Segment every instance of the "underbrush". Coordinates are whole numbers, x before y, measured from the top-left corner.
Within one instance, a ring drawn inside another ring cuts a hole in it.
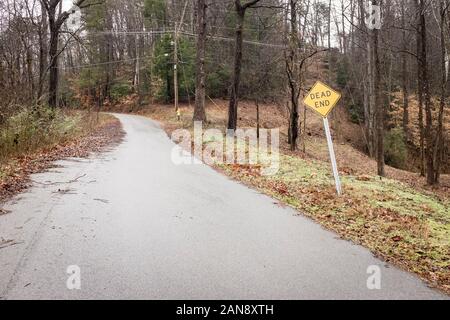
[[[408,151],[407,146],[405,142],[405,134],[401,128],[395,128],[386,133],[385,138],[385,156],[386,164],[401,169],[406,169],[406,163],[408,155]]]
[[[0,127],[0,164],[12,158],[26,154],[37,150],[41,148],[47,147],[64,142],[68,139],[81,133],[90,125],[90,120],[86,122],[85,117],[79,113],[63,111],[59,109],[53,109],[46,107],[37,107],[33,108],[24,108],[6,120]]]

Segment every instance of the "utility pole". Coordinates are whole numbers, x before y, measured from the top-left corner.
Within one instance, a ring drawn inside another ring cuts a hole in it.
[[[175,22],[174,39],[174,95],[175,111],[178,112],[178,102],[179,98],[178,85],[178,47],[179,27],[180,29],[183,23],[186,10],[189,1],[186,1],[185,4],[179,25]]]
[[[135,69],[135,77],[134,81],[135,87],[135,91],[138,95],[139,94],[140,78],[140,61],[139,46],[138,44],[139,40],[139,36],[140,35],[136,34],[135,41],[136,60]]]
[[[178,36],[177,25],[175,22],[174,39],[174,95],[175,111],[178,112],[178,62]]]

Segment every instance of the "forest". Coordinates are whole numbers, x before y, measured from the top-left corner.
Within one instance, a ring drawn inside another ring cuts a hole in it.
[[[132,96],[136,108],[156,102],[168,103],[191,102],[195,104],[194,120],[206,120],[205,102],[215,99],[228,99],[228,128],[236,129],[240,100],[268,103],[287,109],[288,137],[292,150],[296,150],[306,130],[301,102],[316,76],[310,66],[321,70],[321,77],[344,93],[343,109],[332,115],[334,129],[339,131],[339,117],[347,118],[361,127],[364,141],[360,149],[378,162],[377,174],[385,176],[385,163],[425,175],[429,185],[439,184],[441,174],[449,171],[448,124],[449,30],[449,1],[408,1],[320,0],[200,1],[189,0],[75,1],[74,8],[70,1],[42,0],[6,0],[0,6],[0,87],[1,103],[0,123],[2,127],[18,114],[46,109],[29,116],[45,119],[45,115],[65,108],[106,110]],[[2,149],[20,138],[3,131]],[[381,28],[370,28],[370,14],[381,16]],[[379,6],[379,11],[367,12],[369,6]]]

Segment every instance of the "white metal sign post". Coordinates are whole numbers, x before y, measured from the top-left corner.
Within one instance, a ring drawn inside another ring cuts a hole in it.
[[[342,190],[340,178],[337,166],[333,143],[331,134],[328,120],[328,116],[323,118],[324,125],[328,146],[332,167],[334,177],[336,186],[336,189],[339,196],[342,194]]]
[[[304,104],[323,117],[324,126],[327,140],[334,178],[335,179],[336,189],[339,196],[342,194],[342,190],[333,144],[330,128],[328,120],[328,115],[334,108],[341,97],[340,93],[334,90],[322,82],[318,81],[307,95],[304,100]]]

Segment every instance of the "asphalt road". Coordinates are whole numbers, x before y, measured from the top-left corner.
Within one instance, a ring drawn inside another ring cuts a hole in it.
[[[70,159],[60,162],[60,167],[33,176],[34,186],[5,205],[12,212],[0,217],[0,236],[14,245],[0,249],[0,297],[6,299],[326,299],[439,299],[445,296],[429,288],[415,276],[388,265],[372,256],[368,250],[343,240],[293,211],[275,204],[274,200],[228,179],[205,165],[175,166],[169,156],[174,145],[156,123],[138,116],[118,115],[127,134],[124,142],[108,152],[85,159]],[[69,275],[65,272],[70,265],[78,265],[81,272],[81,290],[69,290],[66,285]],[[381,267],[381,290],[367,289],[367,268],[373,265]]]

